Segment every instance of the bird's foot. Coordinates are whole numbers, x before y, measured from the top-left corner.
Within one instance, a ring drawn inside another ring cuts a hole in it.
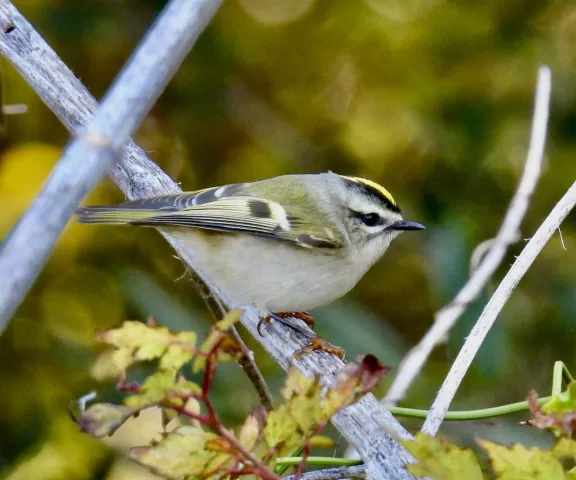
[[[277,312],[276,315],[281,318],[296,318],[303,321],[305,323],[312,329],[314,329],[315,322],[312,316],[307,312]]]
[[[301,355],[309,354],[317,350],[325,351],[329,353],[338,356],[342,360],[344,359],[345,353],[344,349],[342,347],[336,346],[325,340],[319,337],[315,336],[310,339],[310,344],[298,350],[294,354],[294,358],[298,360],[303,356]]]
[[[312,328],[314,324],[313,318],[306,312],[284,312],[280,313],[271,313],[266,317],[260,319],[257,326],[257,330],[260,336],[264,336],[261,330],[262,325],[270,322],[271,319],[276,320],[295,331],[309,338],[313,338],[313,334],[299,326],[290,322],[288,319],[293,317],[300,319]]]
[[[265,316],[267,317],[260,318],[260,319],[257,325],[257,332],[258,332],[260,336],[264,336],[261,330],[262,325],[269,323],[271,321],[271,317],[269,316]]]

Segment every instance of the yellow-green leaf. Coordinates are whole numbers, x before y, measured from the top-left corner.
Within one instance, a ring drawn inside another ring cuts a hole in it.
[[[554,396],[546,403],[542,407],[542,412],[546,414],[555,413],[567,413],[576,410],[576,381],[572,381],[564,392]]]
[[[285,400],[290,400],[295,395],[306,395],[314,384],[319,382],[313,377],[306,376],[299,370],[295,367],[291,367],[288,372],[285,384],[282,390],[282,395]]]
[[[435,480],[482,480],[483,476],[477,459],[471,449],[461,449],[441,439],[430,437],[422,433],[418,433],[414,440],[404,440],[401,442],[416,460],[415,464],[408,465],[408,470],[416,476],[420,477],[425,476]]]
[[[195,332],[180,332],[174,336],[173,343],[169,345],[160,360],[160,368],[167,369],[178,369],[191,360],[193,356],[192,349],[195,345],[196,341],[196,336]]]
[[[323,413],[320,391],[318,391],[317,394],[311,397],[305,396],[297,396],[293,397],[288,406],[290,412],[293,418],[297,423],[302,433],[306,435],[312,434],[317,427],[319,423],[325,420]]]
[[[269,448],[274,448],[291,437],[297,430],[298,426],[289,411],[286,405],[282,405],[277,409],[269,413],[265,423],[264,436],[265,440]]]
[[[488,454],[493,468],[496,473],[499,480],[565,480],[565,474],[562,465],[552,452],[516,444],[511,447],[507,447],[484,440],[477,441]]]
[[[133,364],[142,361],[160,359],[161,367],[166,368],[177,369],[192,359],[194,351],[196,336],[193,332],[185,332],[175,333],[160,325],[148,325],[135,321],[126,321],[120,327],[100,332],[96,335],[97,339],[117,348],[112,357],[118,369],[124,370]]]
[[[220,344],[215,359],[219,362],[224,362],[233,360],[242,353],[236,341],[228,335],[227,331],[232,325],[238,321],[242,313],[242,309],[236,309],[229,312],[224,319],[216,323],[209,335],[199,348],[200,353],[207,354],[213,350],[215,346]],[[197,372],[205,369],[206,363],[206,357],[200,355],[195,358],[192,368],[193,372]]]
[[[158,402],[166,396],[170,390],[174,388],[176,383],[176,372],[167,370],[159,370],[147,377],[140,389],[140,394],[146,398],[149,402]]]
[[[137,409],[151,403],[146,397],[138,395],[131,395],[125,398],[124,398],[123,402],[126,407],[133,409]]]
[[[231,458],[227,455],[210,451],[206,449],[207,442],[216,438],[215,434],[190,426],[183,426],[166,435],[160,442],[153,445],[132,448],[129,453],[130,457],[140,463],[147,466],[159,475],[169,478],[181,478],[189,476],[200,476],[214,466],[221,465]]]
[[[261,416],[255,413],[249,415],[242,426],[238,435],[238,439],[241,445],[243,445],[246,449],[250,451],[255,448],[261,436],[262,430],[262,424],[263,422]]]
[[[556,444],[552,450],[552,452],[555,456],[562,457],[569,457],[576,458],[576,440],[563,437],[558,440]]]

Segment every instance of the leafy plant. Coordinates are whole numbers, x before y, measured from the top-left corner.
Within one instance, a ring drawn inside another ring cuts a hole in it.
[[[306,460],[314,446],[325,446],[331,442],[320,434],[334,414],[354,402],[376,385],[388,370],[372,355],[362,356],[347,365],[338,376],[334,387],[325,388],[317,378],[306,377],[294,368],[290,369],[282,393],[282,404],[267,413],[262,407],[250,413],[239,428],[232,430],[224,425],[210,398],[210,391],[218,363],[235,360],[242,351],[227,331],[240,317],[241,311],[234,310],[216,324],[204,342],[197,347],[194,332],[175,333],[152,322],[144,323],[127,321],[120,327],[98,333],[96,337],[114,348],[113,354],[105,353],[120,374],[118,390],[128,393],[121,405],[106,403],[93,404],[76,419],[82,430],[96,437],[112,435],[126,420],[147,408],[158,407],[163,411],[164,424],[160,439],[147,445],[135,446],[129,450],[129,457],[165,478],[235,478],[246,475],[254,475],[269,480],[280,478],[275,471],[277,458],[301,451],[302,457],[296,472],[298,476],[302,474]],[[154,360],[158,367],[140,384],[126,382],[127,370],[134,365]],[[185,374],[187,364],[193,373],[203,372],[200,383],[189,380]]]
[[[563,392],[556,391],[542,406],[535,391],[529,392],[528,403],[533,417],[525,423],[544,430],[550,430],[558,439],[551,449],[540,449],[519,444],[505,446],[477,438],[478,445],[487,453],[494,475],[488,478],[496,478],[500,480],[525,480],[532,479],[553,480],[576,479],[576,441],[572,439],[576,422],[576,382],[571,380]],[[432,479],[447,480],[466,478],[473,480],[485,478],[479,460],[471,449],[462,449],[442,439],[432,437],[419,433],[413,441],[402,442],[417,461],[408,467],[409,471],[418,476],[425,476]]]

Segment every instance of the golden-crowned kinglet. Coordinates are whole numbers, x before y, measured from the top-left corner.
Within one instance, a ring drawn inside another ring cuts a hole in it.
[[[83,223],[138,225],[156,227],[171,234],[190,251],[202,273],[215,282],[228,300],[236,306],[253,306],[262,318],[281,312],[300,312],[327,304],[349,292],[367,271],[384,253],[393,239],[406,230],[417,230],[426,228],[417,223],[404,220],[394,199],[386,189],[372,181],[329,173],[282,176],[252,183],[240,183],[190,192],[127,202],[117,206],[87,207],[78,209],[79,221]]]

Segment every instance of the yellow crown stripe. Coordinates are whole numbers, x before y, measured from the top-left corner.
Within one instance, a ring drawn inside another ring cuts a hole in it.
[[[382,186],[370,180],[359,177],[355,177],[343,176],[345,178],[351,181],[356,183],[363,184],[374,189],[378,191],[388,199],[393,205],[397,205],[395,200],[388,190]]]

